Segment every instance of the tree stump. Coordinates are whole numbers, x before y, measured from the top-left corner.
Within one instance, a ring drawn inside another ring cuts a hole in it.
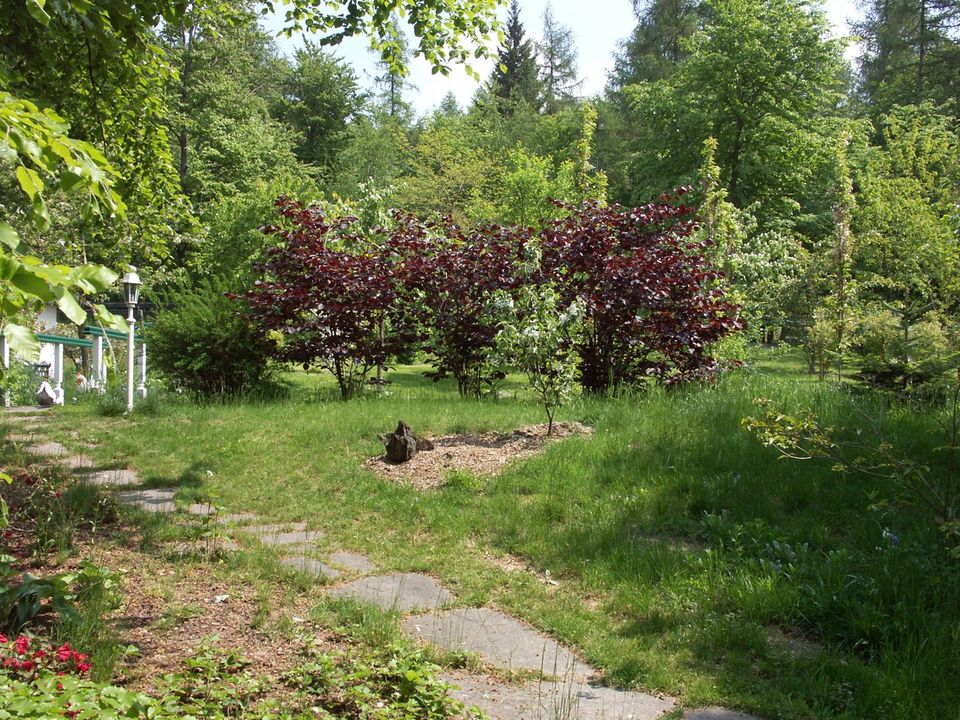
[[[401,420],[398,424],[397,428],[394,432],[383,437],[386,447],[386,453],[388,461],[397,464],[407,462],[415,456],[418,450],[418,446],[417,439],[408,425]]]

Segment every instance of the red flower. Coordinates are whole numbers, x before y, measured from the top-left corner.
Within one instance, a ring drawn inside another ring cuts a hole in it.
[[[71,655],[71,650],[68,644],[64,644],[57,649],[56,653],[56,657],[59,662],[69,662]]]
[[[8,637],[0,632],[0,643],[7,643],[8,641]]]
[[[25,660],[20,663],[20,669],[24,671],[29,671],[33,669],[36,665],[35,661],[29,660]]]
[[[80,674],[84,674],[88,672],[92,667],[91,663],[83,662],[78,662],[77,669]]]
[[[15,649],[17,653],[21,655],[25,655],[29,647],[29,638],[25,636],[21,635],[16,639],[15,644]]]
[[[34,653],[33,658],[36,659],[41,659],[47,655],[46,651],[42,650],[38,650]]]
[[[19,669],[20,665],[19,661],[14,658],[6,658],[3,662],[3,666],[6,668],[15,669]]]

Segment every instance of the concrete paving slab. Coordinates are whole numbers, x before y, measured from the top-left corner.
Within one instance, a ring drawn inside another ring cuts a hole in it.
[[[116,496],[119,502],[136,507],[144,511],[154,513],[170,513],[175,510],[174,497],[177,490],[170,488],[160,488],[158,489],[143,489],[118,492]]]
[[[31,415],[40,415],[50,411],[49,407],[34,405],[30,405],[26,406],[12,406],[7,408],[3,408],[3,412],[8,415],[14,416]]]
[[[248,512],[241,512],[239,513],[223,513],[217,515],[217,523],[223,525],[231,523],[239,524],[253,522],[260,518],[256,514]],[[186,512],[192,515],[203,517],[217,514],[216,506],[208,503],[193,503],[187,507]]]
[[[562,682],[532,681],[520,686],[507,685],[482,676],[449,673],[442,675],[443,680],[457,687],[451,692],[452,696],[469,706],[477,706],[492,720],[554,720],[561,717],[570,720],[655,720],[671,709],[674,704],[672,700],[638,692],[624,691],[591,685],[585,682]]]
[[[336,579],[340,574],[337,570],[329,566],[318,560],[302,555],[295,555],[286,557],[281,560],[281,564],[316,577],[321,577],[329,579]]]
[[[50,441],[34,445],[30,445],[23,448],[24,452],[35,457],[55,457],[65,454],[69,452],[65,446],[58,442]]]
[[[356,572],[363,573],[368,573],[372,572],[376,569],[374,564],[364,555],[360,553],[340,551],[329,556],[330,562],[342,568]]]
[[[33,432],[25,433],[27,432],[22,432],[18,433],[11,433],[6,435],[4,439],[10,442],[21,443],[34,443],[38,438],[37,433]]]
[[[306,531],[306,522],[288,522],[286,523],[280,523],[253,525],[242,528],[242,531],[248,534],[256,536],[271,534],[275,534],[279,532]]]
[[[120,487],[140,484],[141,479],[138,473],[134,470],[123,468],[113,469],[75,473],[78,481],[94,485],[103,486]]]
[[[376,605],[384,609],[391,610],[408,611],[416,609],[435,609],[454,601],[455,597],[434,579],[422,574],[405,573],[401,574],[365,577],[331,590],[331,596],[343,599],[351,599]]]
[[[89,457],[82,454],[72,454],[65,457],[61,457],[57,460],[57,464],[66,467],[73,469],[91,468],[94,464],[93,460]]]
[[[315,531],[294,531],[288,532],[269,533],[259,536],[258,539],[262,544],[275,547],[280,547],[294,545],[304,545],[316,542],[324,537],[323,533]]]
[[[516,619],[494,610],[483,608],[459,608],[451,610],[411,617],[404,621],[403,628],[407,633],[450,651],[464,651],[478,653],[487,663],[510,670],[530,670],[549,677],[564,677],[584,680],[593,673],[593,669],[578,660],[572,652],[551,638],[542,634]]]
[[[684,720],[760,720],[757,717],[740,712],[717,707],[707,707],[702,708],[686,710],[683,715]]]

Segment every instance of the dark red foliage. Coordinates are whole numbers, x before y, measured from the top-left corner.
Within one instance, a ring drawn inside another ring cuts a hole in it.
[[[577,348],[581,358],[581,381],[585,391],[604,392],[650,377],[669,383],[712,376],[718,368],[708,352],[709,345],[739,327],[736,308],[726,301],[717,283],[718,275],[704,257],[705,245],[689,240],[695,225],[692,208],[665,202],[631,209],[585,205],[546,227],[541,234],[542,262],[540,281],[557,283],[566,303],[581,297],[586,305],[587,329]]]
[[[376,250],[365,250],[369,244],[362,236],[350,234],[350,218],[333,225],[328,224],[319,210],[281,197],[277,202],[282,215],[290,221],[293,229],[285,231],[275,227],[264,229],[281,237],[282,244],[269,251],[268,260],[259,267],[262,277],[245,296],[253,319],[264,331],[278,331],[284,338],[277,357],[307,366],[317,363],[331,371],[336,378],[343,398],[347,399],[363,384],[369,371],[406,346],[410,340],[397,333],[381,334],[381,323],[386,324],[397,303],[399,290],[393,266],[387,256]]]
[[[504,375],[489,362],[501,319],[489,302],[496,291],[514,291],[522,282],[556,283],[566,303],[582,298],[586,307],[586,332],[577,342],[582,386],[588,391],[602,393],[649,378],[668,383],[712,377],[718,369],[708,350],[712,344],[739,326],[736,307],[725,300],[715,271],[706,260],[704,244],[690,240],[695,224],[691,209],[670,199],[633,209],[586,204],[547,226],[536,239],[532,230],[492,225],[467,232],[448,221],[427,225],[408,215],[396,213],[394,227],[377,246],[350,231],[350,218],[331,226],[318,210],[282,198],[277,204],[293,229],[266,228],[282,240],[260,268],[263,277],[246,296],[253,318],[264,331],[278,331],[285,337],[278,357],[307,365],[318,363],[334,372],[345,399],[363,384],[368,370],[419,345],[435,358],[432,378],[455,377],[462,395],[478,395]],[[540,270],[529,278],[517,272],[530,247],[539,242],[542,253]]]
[[[511,290],[520,283],[516,271],[524,245],[529,239],[530,231],[493,225],[480,228],[467,233],[453,223],[447,222],[424,226],[410,216],[397,215],[397,227],[388,244],[392,252],[401,257],[400,274],[409,298],[419,306],[424,330],[424,348],[433,356],[435,369],[427,375],[437,381],[451,374],[456,379],[461,395],[480,396],[485,387],[490,387],[505,376],[501,369],[490,366],[488,359],[494,348],[494,340],[499,328],[499,319],[489,306],[492,295],[499,290]]]

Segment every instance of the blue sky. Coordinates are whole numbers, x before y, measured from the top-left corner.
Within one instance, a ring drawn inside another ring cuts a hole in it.
[[[580,74],[583,79],[582,93],[588,97],[602,91],[618,43],[629,35],[635,23],[630,0],[524,0],[520,0],[521,16],[527,35],[535,40],[540,40],[543,12],[549,1],[556,19],[560,24],[572,29],[576,36]],[[416,57],[411,64],[410,82],[416,88],[407,92],[407,97],[419,115],[430,112],[448,92],[453,92],[462,106],[468,105],[478,85],[460,68],[455,68],[449,76],[432,75],[426,62]],[[334,49],[334,53],[346,61],[355,69],[363,86],[370,87],[375,61],[364,38],[352,38]],[[824,6],[837,35],[848,35],[848,21],[858,15],[854,0],[826,0]],[[291,39],[280,37],[278,41],[282,51],[289,54],[303,39],[295,36]],[[492,61],[475,63],[475,68],[484,80],[492,70]],[[282,26],[281,18],[271,17],[264,22],[268,30],[276,31]],[[503,7],[500,14],[504,19],[507,11]]]

